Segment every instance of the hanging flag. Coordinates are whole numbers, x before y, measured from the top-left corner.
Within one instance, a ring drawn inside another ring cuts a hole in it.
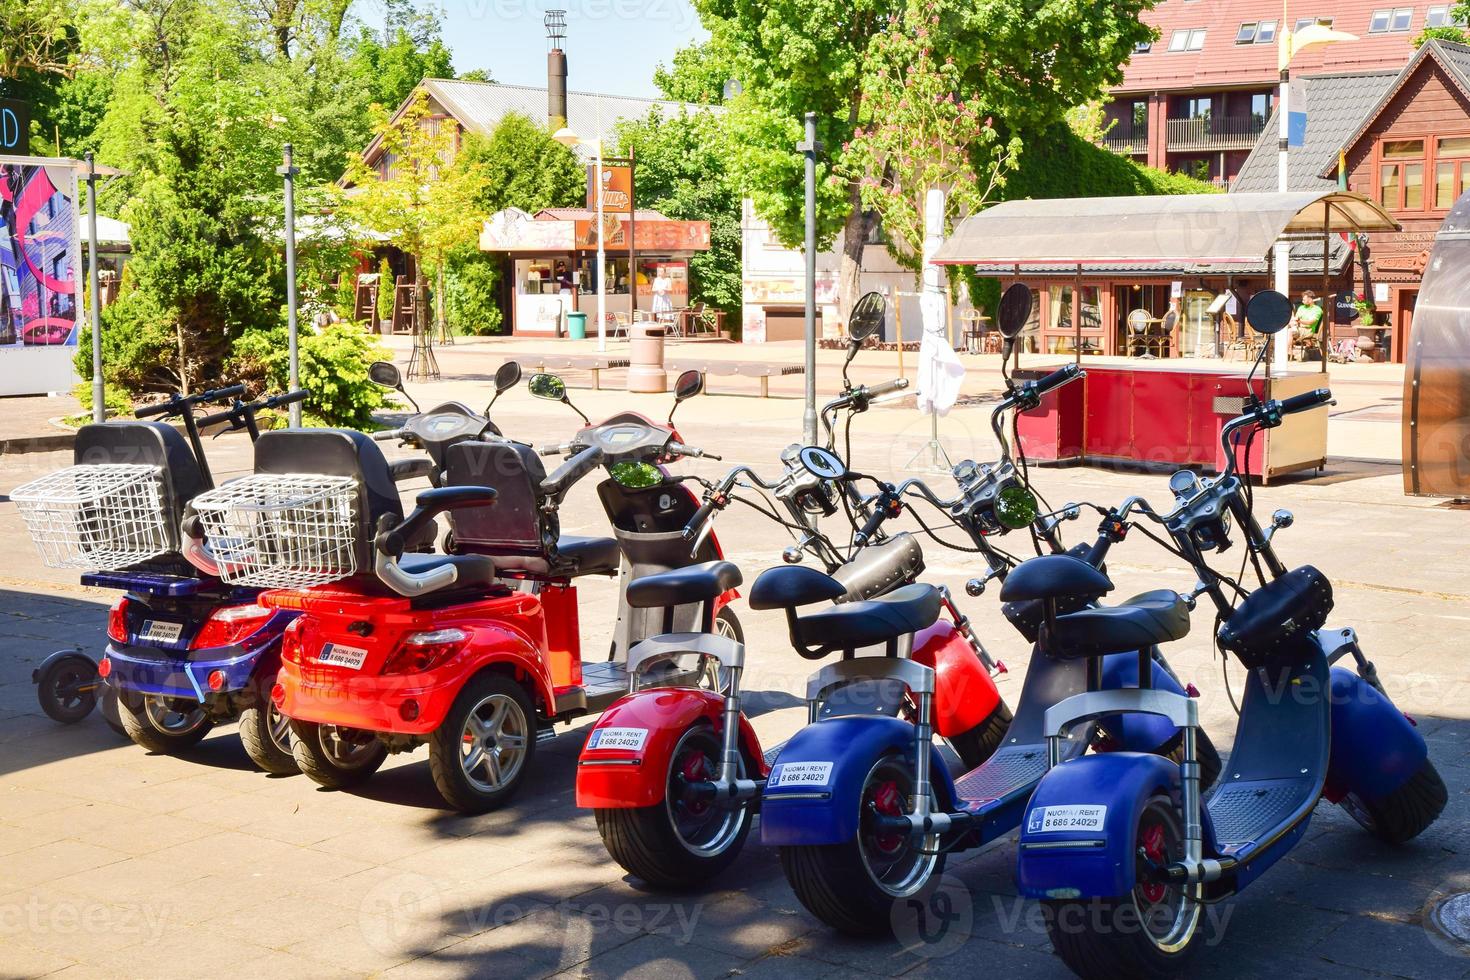
[[[923,247],[922,286],[920,301],[923,326],[919,359],[917,405],[923,414],[945,415],[956,402],[965,373],[964,367],[955,351],[948,331],[947,314],[948,295],[942,288],[942,270],[931,261],[943,241],[945,195],[941,189],[930,189],[926,195],[925,220],[926,234]]]

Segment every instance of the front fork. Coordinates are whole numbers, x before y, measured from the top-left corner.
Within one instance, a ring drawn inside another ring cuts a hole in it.
[[[722,719],[723,725],[720,766],[717,779],[688,783],[687,790],[693,796],[727,806],[738,806],[760,795],[766,780],[740,777],[740,747],[739,743],[741,712],[740,684],[743,666],[731,666],[729,687],[723,702]]]
[[[1352,655],[1360,678],[1381,694],[1388,696],[1381,683],[1376,667],[1366,656],[1362,650],[1355,630],[1349,627],[1335,630],[1319,632],[1318,639],[1330,666],[1334,665],[1345,656]]]

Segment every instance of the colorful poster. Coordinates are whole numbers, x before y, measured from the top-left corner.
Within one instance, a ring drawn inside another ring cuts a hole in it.
[[[0,394],[28,394],[67,390],[75,380],[72,368],[81,311],[81,259],[78,229],[76,172],[71,161],[0,157]]]

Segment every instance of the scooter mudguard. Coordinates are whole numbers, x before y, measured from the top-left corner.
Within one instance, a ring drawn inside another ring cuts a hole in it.
[[[1427,745],[1417,730],[1390,699],[1349,670],[1333,666],[1330,676],[1331,714],[1331,742],[1328,775],[1323,795],[1332,802],[1338,802],[1349,792],[1366,799],[1379,799],[1394,793],[1421,768],[1427,756]]]
[[[991,716],[1000,702],[1000,695],[994,682],[969,643],[950,621],[942,619],[915,636],[912,659],[935,670],[934,727],[939,736],[948,737],[968,732]]]
[[[1150,753],[1112,752],[1075,758],[1049,771],[1036,788],[1023,818],[1018,855],[1017,880],[1021,896],[1037,899],[1113,898],[1130,892],[1135,883],[1134,837],[1138,819],[1150,797],[1165,792],[1177,798],[1179,771],[1177,765]]]
[[[851,841],[857,833],[863,783],[876,760],[891,753],[902,753],[913,765],[915,748],[914,727],[908,722],[894,718],[864,715],[829,718],[800,730],[782,748],[768,779],[762,799],[761,840],[766,845],[789,846],[833,844]],[[937,749],[931,745],[931,781],[941,807],[948,806],[956,797],[953,781]]]
[[[1109,716],[1099,721],[1114,742],[1114,748],[1127,751],[1157,753],[1176,738],[1179,729],[1164,716],[1136,712]],[[1138,657],[1135,653],[1105,655],[1102,665],[1102,687],[1105,691],[1138,687]],[[1156,662],[1152,664],[1152,684],[1155,689],[1181,695],[1186,692],[1169,673]]]
[[[639,808],[661,803],[665,798],[670,760],[680,737],[695,723],[706,722],[717,732],[723,731],[723,699],[714,692],[690,688],[657,688],[629,694],[608,708],[591,730],[579,758],[576,781],[576,802],[579,807],[601,809]],[[741,745],[748,758],[763,766],[760,744],[748,721],[741,716]],[[750,778],[764,778],[766,772],[747,773]]]

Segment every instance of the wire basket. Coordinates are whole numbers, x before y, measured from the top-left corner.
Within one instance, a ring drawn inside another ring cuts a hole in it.
[[[160,467],[143,464],[100,464],[71,466],[25,484],[10,493],[45,566],[114,572],[177,549],[177,530],[166,517]]]
[[[209,551],[219,566],[220,578],[229,583],[266,588],[299,589],[347,578],[357,572],[358,532],[358,480],[351,476],[255,474],[235,480],[195,497],[192,503],[204,527]]]

